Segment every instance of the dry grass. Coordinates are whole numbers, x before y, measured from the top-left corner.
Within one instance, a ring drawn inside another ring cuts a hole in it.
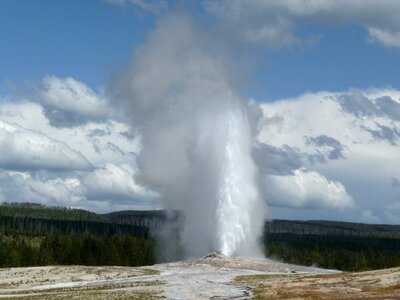
[[[400,299],[400,268],[356,273],[316,275],[311,276],[302,274],[288,275],[262,275],[240,276],[235,279],[235,283],[251,287],[255,299],[326,299],[330,300],[347,299]]]
[[[47,285],[65,282],[75,282],[101,280],[107,280],[133,278],[139,276],[159,275],[159,271],[154,269],[148,268],[117,267],[111,266],[92,267],[86,266],[47,266],[45,267],[11,268],[6,268],[0,269],[0,289],[3,290],[20,288],[18,289],[27,289],[34,286]]]
[[[108,284],[87,286],[64,288],[58,288],[42,290],[29,290],[11,291],[3,295],[7,297],[1,299],[79,299],[161,299],[160,290],[154,290],[154,287],[162,286],[165,282],[157,280],[152,281],[144,281],[115,284]]]
[[[149,268],[113,267],[60,266],[54,266],[50,267],[18,268],[0,269],[0,277],[3,281],[0,293],[0,299],[54,299],[58,300],[63,299],[91,299],[95,300],[102,299],[160,299],[164,282],[160,280],[134,280],[135,277],[144,276],[158,275],[160,271]],[[78,283],[78,285],[70,287],[50,287],[54,284],[61,284],[67,282]],[[49,285],[51,286],[39,288],[44,285]],[[87,285],[85,282],[91,282]],[[82,282],[81,286],[78,282]]]
[[[159,292],[151,291],[129,291],[131,292],[123,291],[114,291],[110,292],[98,291],[92,291],[90,292],[82,292],[78,293],[76,292],[72,293],[66,292],[62,293],[31,295],[23,295],[16,297],[18,298],[13,297],[1,298],[10,300],[13,299],[36,300],[65,300],[76,299],[99,300],[129,300],[144,300],[163,299]]]

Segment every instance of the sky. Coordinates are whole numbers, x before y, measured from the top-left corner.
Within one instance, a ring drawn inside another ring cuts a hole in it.
[[[260,173],[261,189],[272,218],[345,220],[372,223],[400,223],[400,77],[397,72],[400,68],[400,2],[393,0],[316,1],[298,0],[275,1],[247,0],[206,0],[197,2],[128,0],[49,1],[5,0],[0,2],[0,201],[35,202],[51,205],[78,207],[101,212],[125,209],[159,209],[162,204],[156,192],[140,182],[140,169],[136,163],[141,150],[140,131],[129,114],[120,109],[114,91],[121,74],[132,67],[132,60],[142,57],[147,44],[151,44],[153,33],[167,24],[164,20],[178,14],[190,18],[207,49],[228,62],[230,70],[229,76],[242,98],[256,106],[261,112],[253,154]],[[175,40],[174,32],[165,31],[166,39]],[[160,89],[155,82],[153,89]]]

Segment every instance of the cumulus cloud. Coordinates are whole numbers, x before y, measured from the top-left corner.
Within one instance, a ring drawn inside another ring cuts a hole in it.
[[[367,95],[361,91],[353,90],[348,93],[344,93],[336,98],[337,101],[341,106],[344,111],[357,117],[360,121],[360,127],[371,134],[374,139],[379,140],[385,140],[391,144],[396,145],[398,140],[400,137],[400,131],[398,125],[400,118],[400,99],[395,100],[389,96],[373,97]],[[368,123],[366,119],[370,121]]]
[[[351,197],[359,213],[358,221],[395,222],[397,213],[392,201],[398,198],[398,180],[400,176],[398,163],[400,91],[392,89],[361,90],[309,93],[295,98],[278,100],[272,103],[253,103],[247,112],[254,125],[260,118],[258,140],[252,150],[252,155],[263,179],[262,187],[266,201],[275,206],[310,209],[323,208],[330,217],[330,211],[340,211],[340,205],[345,205],[346,194]],[[147,130],[154,130],[154,144],[160,137],[170,146],[165,162],[166,169],[163,173],[158,167],[161,163],[150,159],[146,162],[152,169],[150,173],[138,173],[137,156],[142,148],[140,127],[134,127],[121,121],[107,119],[62,128],[51,126],[40,103],[2,101],[0,105],[0,154],[1,184],[0,201],[36,201],[42,203],[79,207],[102,211],[133,208],[150,209],[160,207],[156,196],[143,185],[144,176],[153,176],[151,180],[166,180],[173,175],[184,182],[188,178],[181,171],[191,167],[185,164],[186,156],[176,151],[177,160],[171,160],[171,155],[179,145],[174,136],[185,133],[186,138],[183,145],[192,139],[193,127],[187,126],[166,127],[152,126],[152,121],[146,124]],[[149,120],[148,116],[157,110],[163,122],[181,118],[184,123],[193,123],[190,115],[180,115],[172,110],[165,110],[176,97],[176,91],[171,82],[188,79],[189,68],[201,68],[201,66],[184,64],[180,73],[173,79],[167,74],[172,67],[168,61],[154,61],[158,68],[136,73],[137,79],[126,83],[124,92],[135,95],[134,113],[140,125]],[[335,186],[343,187],[346,193],[337,192],[336,196],[343,201],[334,201],[308,187],[313,180],[322,185],[321,189],[334,195]],[[291,194],[302,186],[307,188],[301,197],[297,195],[291,203],[287,192],[286,200],[274,195],[287,186]],[[199,87],[200,78],[192,78],[197,103],[201,104],[207,97]],[[218,90],[219,73],[214,73],[210,82],[203,76],[211,90]],[[179,103],[190,112],[191,104],[185,101],[187,94],[183,93]],[[160,82],[160,89],[153,89],[145,84],[152,81]],[[151,56],[157,57],[161,47],[153,47]],[[158,99],[165,99],[165,106],[159,107]],[[214,131],[213,122],[206,122]],[[310,171],[301,171],[303,166]],[[166,119],[165,111],[171,115]],[[373,216],[368,216],[367,211],[372,212]],[[149,80],[141,81],[147,75]],[[191,186],[186,190],[189,196]],[[159,95],[171,95],[164,98]],[[276,217],[287,217],[283,214]]]
[[[103,167],[86,174],[83,179],[82,182],[86,190],[86,196],[90,199],[96,199],[120,202],[127,202],[132,201],[132,198],[136,198],[136,201],[140,200],[145,202],[150,198],[156,198],[156,194],[137,184],[134,179],[135,172],[132,166],[128,165],[129,164],[116,165],[108,163]]]
[[[324,135],[319,135],[315,137],[307,137],[307,142],[308,144],[312,144],[322,151],[324,152],[328,159],[336,159],[345,158],[342,152],[343,152],[344,148],[342,144],[337,140],[331,137]]]
[[[294,149],[284,144],[282,147],[276,147],[263,143],[257,143],[253,149],[253,157],[258,168],[261,174],[278,175],[287,175],[292,174],[292,170],[299,169],[302,165],[302,157],[300,153]]]
[[[83,83],[71,78],[61,78],[50,76],[44,78],[42,83],[39,88],[39,103],[43,106],[44,112],[51,125],[57,127],[72,127],[84,124],[90,122],[99,122],[107,120],[116,114],[103,95],[96,93]]]
[[[324,176],[314,171],[308,171],[304,169],[299,169],[294,171],[292,175],[288,175],[284,176],[276,175],[267,176],[264,181],[265,187],[265,192],[269,205],[300,208],[325,208],[342,209],[354,206],[354,201],[351,196],[347,193],[345,187],[339,182],[329,180]]]
[[[21,127],[30,129],[67,144],[70,148],[83,154],[92,165],[102,165],[108,162],[116,164],[127,163],[134,165],[136,153],[140,150],[140,135],[134,130],[131,132],[130,126],[122,121],[110,120],[106,120],[102,122],[89,123],[74,127],[68,127],[58,128],[50,125],[47,118],[44,114],[42,107],[38,103],[28,102],[3,102],[0,106],[0,119],[10,124],[17,124]]]
[[[82,170],[89,169],[91,166],[87,159],[80,152],[70,148],[66,143],[57,140],[39,132],[24,128],[15,124],[11,124],[4,121],[0,120],[0,167],[4,169],[21,170],[46,170],[53,171]]]
[[[400,3],[395,0],[383,0],[379,1],[369,0],[360,0],[348,1],[344,0],[328,1],[290,0],[289,1],[257,0],[244,1],[237,0],[207,0],[205,4],[206,10],[219,18],[229,33],[245,43],[258,44],[270,47],[285,46],[298,42],[300,38],[294,34],[296,23],[304,22],[312,22],[322,24],[336,23],[347,24],[355,24],[365,27],[370,39],[388,47],[400,47],[400,22],[397,14],[400,9]]]
[[[88,172],[71,172],[57,175],[53,173],[41,172],[21,172],[2,170],[0,172],[0,202],[33,202],[48,205],[83,208],[98,211],[109,211],[113,209],[146,209],[158,207],[157,196],[154,192],[149,191],[135,183],[133,176],[135,171],[128,165],[118,166],[111,164],[107,165]]]
[[[376,124],[377,129],[375,129],[365,128],[365,130],[369,132],[376,140],[385,140],[389,142],[389,143],[393,145],[397,145],[397,140],[399,139],[400,135],[400,131],[399,131],[395,128],[391,128],[387,126]]]
[[[318,148],[327,147],[340,152],[345,157],[350,145],[356,143],[363,143],[376,142],[389,135],[388,131],[392,132],[391,137],[394,142],[398,142],[399,121],[395,112],[400,106],[400,100],[396,100],[395,91],[388,91],[384,98],[374,90],[370,91],[351,91],[333,93],[329,92],[309,93],[296,98],[284,99],[271,103],[265,103],[261,105],[264,111],[264,118],[278,118],[279,122],[269,124],[259,133],[259,138],[275,145],[282,145],[287,144],[291,146],[295,145],[302,149],[307,149],[307,153],[317,153]],[[385,130],[381,137],[371,132]],[[376,93],[380,97],[375,97]]]
[[[376,106],[377,106],[382,114],[385,115],[395,121],[400,121],[400,103],[399,99],[400,99],[399,97],[397,101],[388,96],[383,96],[375,99]]]
[[[389,118],[394,121],[400,121],[400,102],[398,98],[397,101],[389,96],[373,97],[367,97],[367,95],[361,91],[357,90],[352,90],[347,93],[342,93],[337,99],[343,110],[348,113],[352,114],[358,118],[361,118],[371,116],[377,116],[375,117],[383,116]]]
[[[34,202],[48,205],[71,206],[78,206],[82,205],[84,198],[82,194],[83,190],[82,190],[78,179],[71,177],[49,177],[41,175],[34,175],[24,172],[16,172],[0,171],[0,202]]]
[[[50,205],[70,206],[98,211],[108,211],[118,209],[154,209],[158,207],[156,195],[140,185],[135,181],[136,159],[135,151],[139,151],[139,139],[135,136],[125,134],[130,130],[130,125],[114,120],[107,120],[78,125],[73,127],[55,127],[50,125],[41,106],[36,102],[16,102],[1,101],[0,106],[0,201],[35,202]]]
[[[394,182],[393,178],[399,178],[398,149],[400,125],[396,111],[400,102],[398,90],[385,89],[379,90],[356,91],[308,93],[296,98],[284,99],[271,103],[261,103],[265,120],[276,120],[264,123],[258,137],[259,142],[267,144],[273,149],[292,149],[296,153],[297,161],[301,166],[319,173],[329,181],[319,181],[327,183],[332,180],[341,184],[354,201],[356,208],[360,210],[359,221],[366,221],[367,215],[362,216],[362,211],[371,211],[380,222],[390,222],[394,220],[385,209],[385,205],[389,205],[393,198],[397,197],[395,188],[388,187],[388,182]],[[281,162],[280,169],[287,168],[287,173],[274,173],[274,168],[269,168],[269,175],[273,174],[272,179],[268,177],[268,172],[264,172],[267,193],[268,188],[275,192],[274,183],[281,187],[294,183],[300,175],[295,176],[294,170],[290,170],[292,159],[284,158]],[[310,207],[318,207],[316,196]],[[321,207],[327,203],[321,195]],[[294,203],[308,203],[299,199]],[[260,152],[266,158],[268,154]],[[274,205],[280,202],[273,200]],[[272,164],[274,159],[270,158]]]

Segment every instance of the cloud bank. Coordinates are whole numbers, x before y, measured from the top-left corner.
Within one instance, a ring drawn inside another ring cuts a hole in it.
[[[257,140],[251,151],[259,172],[262,196],[271,208],[271,215],[278,218],[292,217],[303,218],[322,216],[328,218],[380,222],[396,222],[398,217],[396,207],[400,197],[398,160],[400,91],[392,89],[372,89],[332,92],[308,93],[295,98],[279,100],[271,103],[251,104],[262,109],[260,114],[256,108],[252,108],[260,125]],[[183,181],[187,180],[184,160],[186,156],[175,149],[178,145],[175,135],[182,132],[186,136],[185,145],[191,140],[194,127],[186,126],[163,127],[158,132],[156,127],[145,130],[154,130],[156,139],[163,139],[169,145],[168,158],[164,162],[148,159],[148,167],[158,171],[149,175],[139,170],[141,145],[142,127],[126,123],[126,119],[109,119],[84,122],[70,127],[52,126],[40,102],[15,102],[2,101],[0,105],[0,163],[1,201],[36,201],[41,203],[79,207],[100,211],[128,208],[152,209],[161,207],[156,189],[145,185],[146,179],[161,183],[173,176]],[[192,122],[188,115],[180,115],[172,110],[167,118],[164,112],[156,116],[158,122],[167,120],[173,123],[176,118]],[[145,108],[135,107],[139,114],[148,119]],[[165,173],[156,167],[160,164],[167,167]],[[213,122],[208,122],[211,131],[215,130]],[[197,100],[201,105],[203,97],[202,93]],[[325,193],[317,194],[315,186]],[[190,110],[190,105],[182,101],[184,105]]]
[[[0,201],[15,202],[37,202],[42,204],[79,207],[101,212],[119,209],[150,209],[159,207],[157,195],[136,183],[134,178],[137,172],[135,151],[139,149],[138,139],[131,134],[130,126],[121,120],[111,119],[118,114],[103,115],[100,119],[95,110],[89,114],[90,107],[98,108],[97,94],[92,91],[88,94],[88,88],[83,84],[69,78],[65,79],[52,77],[51,82],[59,83],[51,86],[51,97],[55,103],[66,106],[59,108],[68,110],[79,122],[68,122],[67,126],[59,126],[46,111],[48,104],[33,98],[30,102],[23,99],[11,102],[4,98],[0,105]],[[100,107],[104,107],[104,111],[113,111],[106,101],[102,101]],[[65,82],[70,82],[75,89],[65,91]],[[75,83],[77,83],[82,88],[76,88]]]
[[[330,92],[308,93],[296,98],[284,99],[274,102],[261,104],[266,122],[258,137],[260,145],[257,156],[263,156],[256,161],[264,170],[265,197],[271,206],[287,208],[286,212],[295,207],[310,209],[332,208],[331,214],[340,219],[352,219],[358,213],[363,216],[360,221],[370,220],[376,222],[393,222],[389,207],[397,202],[400,195],[394,186],[399,175],[398,152],[400,124],[397,113],[400,106],[400,98],[397,90],[389,89],[371,89],[366,91],[354,90],[339,92]],[[345,207],[348,214],[339,211]],[[316,186],[323,193],[318,195]]]
[[[266,175],[265,180],[265,193],[270,204],[276,206],[283,206],[295,208],[329,208],[342,210],[354,206],[354,201],[351,196],[347,193],[345,187],[340,182],[330,181],[324,176],[314,171],[308,171],[304,169],[293,170],[293,174],[285,176],[270,175]]]
[[[13,170],[36,170],[40,169],[57,171],[78,170],[82,170],[89,169],[91,166],[87,159],[78,151],[72,149],[67,144],[35,131],[13,124],[0,120],[0,167]]]

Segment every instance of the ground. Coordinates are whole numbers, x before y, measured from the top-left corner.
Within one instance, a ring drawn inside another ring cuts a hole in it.
[[[251,286],[254,299],[336,299],[340,300],[345,299],[400,299],[400,268],[394,268],[392,269],[378,270],[369,272],[315,275],[305,274],[275,275],[260,275],[240,276],[235,279],[236,284]]]
[[[213,254],[204,258],[140,268],[122,267],[51,266],[45,267],[17,268],[0,269],[0,298],[11,299],[146,299],[280,299],[361,299],[367,298],[380,299],[400,299],[400,268],[360,273],[342,273],[338,271],[291,265],[267,259],[255,259],[239,257],[227,257],[217,254]]]

